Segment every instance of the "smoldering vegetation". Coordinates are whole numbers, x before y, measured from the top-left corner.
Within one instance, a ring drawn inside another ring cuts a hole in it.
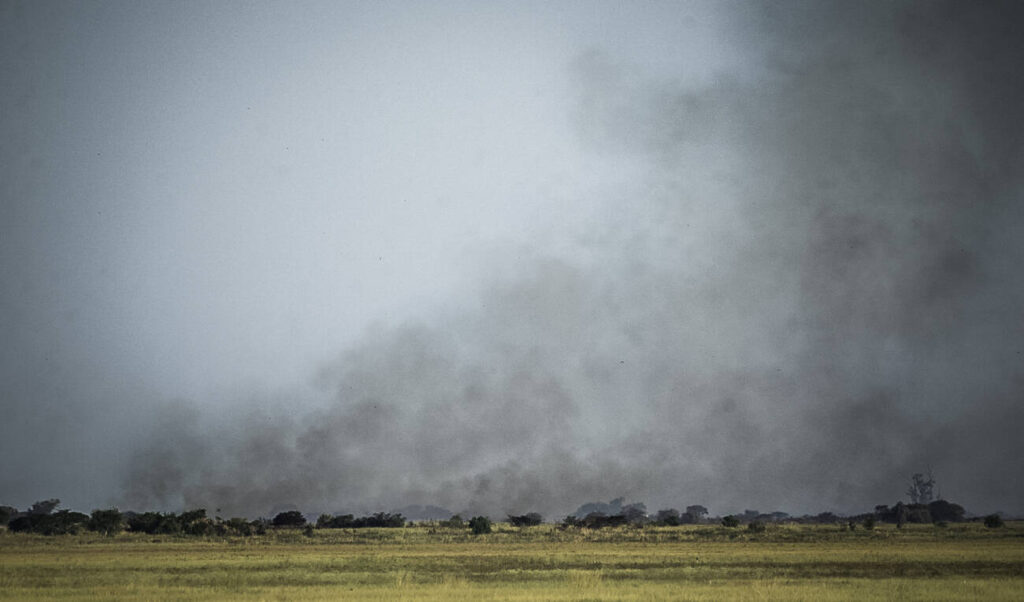
[[[799,511],[861,508],[899,494],[892,486],[918,466],[932,466],[944,476],[945,492],[976,512],[1020,509],[1024,483],[1012,477],[1024,447],[1017,432],[1024,416],[1024,320],[1021,120],[1024,5],[1015,2],[845,3],[732,4],[736,40],[752,58],[750,72],[725,73],[699,87],[666,77],[647,79],[597,49],[572,65],[580,100],[573,118],[591,151],[643,165],[644,179],[601,200],[606,218],[574,245],[578,252],[518,259],[511,254],[475,299],[455,299],[432,320],[379,327],[320,371],[322,397],[315,411],[283,394],[279,408],[216,417],[186,404],[169,404],[125,477],[124,506],[137,508],[223,507],[224,514],[258,516],[283,503],[321,512],[358,511],[429,503],[471,514],[565,513],[583,500],[623,496],[668,508],[696,500],[724,509],[753,504]]]

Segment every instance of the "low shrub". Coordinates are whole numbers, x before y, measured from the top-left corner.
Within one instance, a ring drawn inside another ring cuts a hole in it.
[[[477,516],[469,519],[469,526],[474,534],[484,534],[491,533],[492,529],[492,524],[489,518],[482,516]]]
[[[508,522],[513,526],[519,527],[528,526],[533,526],[538,525],[542,522],[543,518],[539,513],[532,512],[521,516],[508,515]]]
[[[1004,526],[1004,522],[1001,516],[997,514],[991,514],[984,517],[984,525],[988,528],[1000,528]]]

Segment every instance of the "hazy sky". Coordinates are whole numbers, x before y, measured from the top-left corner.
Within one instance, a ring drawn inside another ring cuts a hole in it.
[[[1022,160],[1021,7],[1015,3],[670,3],[2,2],[0,6],[0,454],[0,503],[22,506],[53,496],[82,511],[105,504],[172,509],[201,504],[254,515],[288,503],[307,511],[380,510],[415,503],[491,512],[565,512],[584,502],[623,496],[654,508],[702,503],[713,510],[860,511],[901,498],[909,473],[932,468],[945,495],[975,511],[1022,511],[1024,364]]]

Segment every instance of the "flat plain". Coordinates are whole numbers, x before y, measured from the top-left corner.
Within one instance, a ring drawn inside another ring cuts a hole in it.
[[[659,600],[786,599],[809,600],[1024,600],[1024,522],[1010,522],[1002,529],[987,529],[979,524],[884,526],[850,531],[837,525],[770,525],[764,533],[706,525],[603,529],[560,529],[551,525],[521,528],[498,524],[493,534],[475,536],[467,531],[428,525],[394,529],[279,531],[256,537],[168,537],[123,533],[110,538],[92,533],[49,537],[0,531],[0,599],[209,600]]]

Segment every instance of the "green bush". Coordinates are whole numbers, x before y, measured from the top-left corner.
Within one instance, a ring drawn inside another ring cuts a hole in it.
[[[757,533],[762,533],[766,531],[766,525],[760,521],[755,520],[750,522],[747,527],[750,532]]]
[[[306,520],[300,511],[295,510],[278,513],[274,518],[272,522],[275,527],[301,527],[306,524]]]
[[[253,526],[249,521],[243,518],[232,518],[224,523],[224,525],[228,531],[236,535],[245,536],[249,536],[253,535]]]
[[[440,525],[444,527],[460,529],[465,528],[466,524],[459,514],[457,514],[452,516],[452,517],[445,521],[441,521]]]
[[[484,534],[491,533],[492,529],[492,524],[489,518],[482,516],[477,516],[469,519],[469,526],[474,534]]]
[[[117,508],[113,509],[102,510],[98,509],[93,511],[87,525],[88,529],[94,531],[110,536],[120,532],[123,528],[123,515]]]
[[[543,516],[538,513],[532,512],[525,515],[518,516],[508,515],[508,522],[513,526],[519,527],[539,525],[543,520]]]
[[[63,510],[52,514],[27,514],[12,519],[8,525],[8,529],[13,532],[31,532],[46,535],[56,535],[75,534],[81,531],[87,524],[89,520],[89,516],[82,513],[67,510]]]
[[[726,527],[730,528],[734,528],[738,527],[740,523],[739,519],[735,516],[731,515],[727,515],[721,519],[721,524]]]
[[[1000,528],[1004,526],[1004,522],[1000,515],[996,514],[991,514],[984,517],[984,525],[989,528]]]

